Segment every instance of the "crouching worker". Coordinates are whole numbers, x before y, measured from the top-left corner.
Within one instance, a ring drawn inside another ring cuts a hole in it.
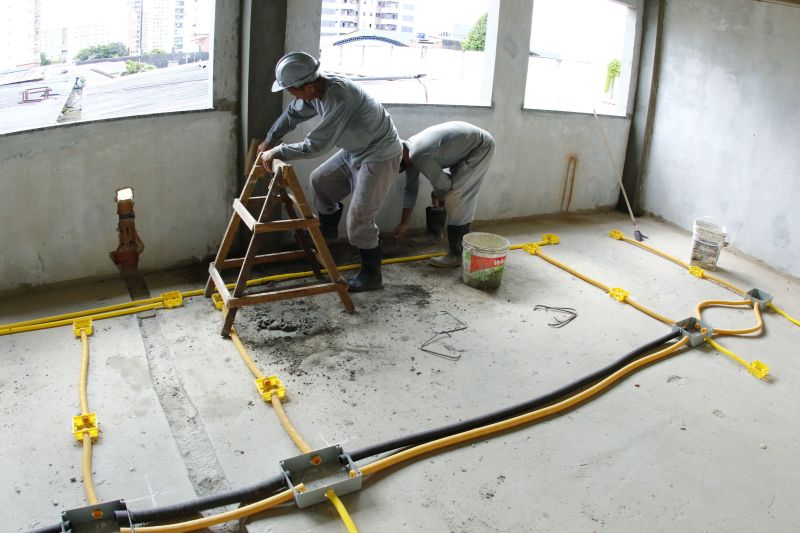
[[[275,68],[275,82],[272,86],[273,93],[285,89],[296,98],[274,123],[259,149],[266,150],[261,157],[265,165],[269,166],[275,158],[285,161],[320,156],[335,146],[341,149],[310,174],[315,207],[319,213],[320,229],[327,240],[337,239],[343,199],[352,193],[347,217],[347,236],[353,246],[358,247],[361,257],[361,270],[348,282],[351,292],[368,291],[382,288],[380,231],[375,223],[375,218],[397,172],[403,147],[391,118],[382,105],[347,78],[320,73],[318,61],[305,52],[291,52],[281,58]],[[302,142],[278,145],[282,138],[301,123],[318,115],[321,120]]]
[[[420,172],[431,182],[433,189],[432,196],[434,207],[443,201],[447,214],[448,254],[431,259],[429,263],[434,266],[448,268],[459,266],[462,260],[462,239],[469,231],[474,217],[479,189],[489,166],[495,147],[495,141],[489,133],[467,122],[446,122],[426,129],[403,142],[403,157],[399,172],[405,172],[406,179],[401,220],[393,231],[395,238],[404,239],[418,193]]]

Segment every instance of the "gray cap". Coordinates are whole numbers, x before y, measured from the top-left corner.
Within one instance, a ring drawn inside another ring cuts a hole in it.
[[[277,63],[275,71],[276,79],[272,86],[272,91],[277,92],[290,87],[299,87],[315,80],[319,77],[319,61],[307,53],[303,52],[291,52],[282,57]]]

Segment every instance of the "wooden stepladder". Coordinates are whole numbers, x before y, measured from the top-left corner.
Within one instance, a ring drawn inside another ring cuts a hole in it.
[[[205,288],[205,297],[211,297],[215,287],[222,299],[223,320],[222,336],[229,336],[238,308],[246,306],[337,291],[346,311],[353,313],[354,306],[349,295],[347,282],[341,277],[319,228],[319,222],[309,206],[292,166],[279,160],[273,160],[271,173],[263,165],[258,156],[248,176],[239,198],[234,200],[233,211],[225,234],[215,259],[209,266],[210,275]],[[244,294],[253,265],[294,260],[308,258],[318,282],[299,287],[252,294]],[[265,233],[292,230],[302,249],[258,255],[261,238]],[[245,257],[229,259],[228,255],[241,221],[247,226],[251,234]],[[227,288],[221,274],[222,269],[240,267],[236,283],[232,291]],[[283,220],[265,220],[273,204],[282,204],[290,218]],[[271,176],[266,196],[256,197],[251,196],[259,178]],[[253,216],[247,206],[252,206],[259,216]],[[327,278],[323,275],[321,267],[326,270]]]

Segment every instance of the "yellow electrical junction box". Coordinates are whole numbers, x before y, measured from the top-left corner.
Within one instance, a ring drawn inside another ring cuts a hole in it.
[[[83,442],[83,434],[88,432],[93,442],[95,442],[99,437],[99,428],[97,424],[97,420],[96,413],[89,413],[73,417],[73,434],[79,442]]]

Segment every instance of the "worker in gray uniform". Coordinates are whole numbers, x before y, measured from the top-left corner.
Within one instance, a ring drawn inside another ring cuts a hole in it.
[[[401,220],[393,231],[395,238],[404,239],[418,193],[420,173],[424,174],[433,186],[432,197],[434,206],[444,204],[447,214],[448,254],[432,259],[428,262],[434,266],[446,268],[460,266],[462,259],[462,239],[469,231],[474,217],[479,189],[488,169],[495,147],[495,142],[491,134],[469,123],[454,121],[429,127],[403,142],[403,157],[399,172],[405,172],[406,179]]]
[[[360,249],[361,265],[358,274],[349,280],[349,291],[356,292],[382,288],[381,264],[382,249],[375,218],[394,178],[401,160],[402,146],[392,119],[380,103],[364,92],[361,87],[346,78],[320,73],[318,60],[304,52],[291,52],[280,59],[276,66],[276,80],[272,87],[273,93],[285,89],[296,98],[273,124],[260,148],[265,151],[261,157],[268,168],[274,158],[286,161],[320,156],[335,146],[341,149],[311,173],[310,179],[314,204],[319,213],[320,227],[325,239],[336,240],[343,206],[341,200],[352,193],[347,219],[347,232],[350,243]],[[284,136],[303,122],[317,116],[321,119],[301,143],[279,144]]]

